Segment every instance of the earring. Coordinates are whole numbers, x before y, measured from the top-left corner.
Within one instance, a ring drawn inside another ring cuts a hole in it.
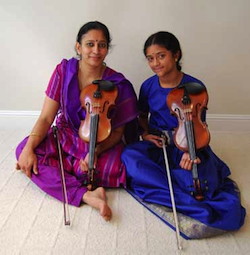
[[[80,60],[82,59],[82,54],[81,54],[77,52],[77,54]]]
[[[179,59],[175,59],[175,62],[179,61],[177,60]]]

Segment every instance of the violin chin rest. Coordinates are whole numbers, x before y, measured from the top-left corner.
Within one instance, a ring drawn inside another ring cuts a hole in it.
[[[199,83],[195,82],[188,82],[190,83],[185,83],[178,86],[177,88],[185,88],[187,90],[188,94],[194,94],[192,95],[198,94],[205,90],[206,90],[205,86]]]
[[[92,83],[99,86],[100,89],[106,91],[110,91],[114,89],[115,88],[115,84],[108,80],[94,80]]]

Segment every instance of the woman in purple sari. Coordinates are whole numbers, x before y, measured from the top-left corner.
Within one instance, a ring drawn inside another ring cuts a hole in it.
[[[61,181],[57,150],[51,126],[56,116],[56,123],[62,149],[63,161],[67,191],[68,202],[72,205],[79,206],[83,202],[97,209],[105,220],[109,220],[113,214],[107,203],[105,191],[103,187],[117,187],[126,185],[126,178],[124,166],[120,160],[120,156],[124,146],[124,141],[133,141],[134,137],[129,131],[136,121],[137,114],[136,101],[136,96],[132,85],[122,74],[115,71],[105,65],[104,60],[108,52],[111,40],[109,32],[106,26],[98,21],[93,22],[89,22],[82,26],[77,36],[76,50],[81,60],[73,58],[69,60],[64,59],[58,64],[53,73],[46,91],[46,95],[41,113],[29,136],[24,139],[18,146],[16,150],[17,161],[16,168],[23,171],[27,176],[43,190],[50,195],[62,201],[62,192]],[[114,83],[118,89],[118,97],[116,101],[115,110],[111,122],[111,132],[108,138],[102,142],[97,144],[95,151],[95,162],[98,172],[95,178],[99,180],[98,188],[93,191],[89,191],[86,186],[86,171],[88,170],[89,148],[89,144],[85,142],[79,137],[78,133],[81,121],[85,119],[86,114],[85,110],[81,107],[80,96],[80,91],[95,80],[101,79],[110,81]]]

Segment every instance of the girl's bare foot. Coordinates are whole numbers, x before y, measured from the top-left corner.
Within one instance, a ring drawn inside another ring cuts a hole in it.
[[[103,187],[99,187],[93,191],[88,191],[84,194],[82,199],[84,203],[88,204],[89,205],[98,210],[99,210],[100,215],[107,221],[109,221],[110,220],[112,216],[112,212],[110,208],[107,203],[107,200],[105,191]]]

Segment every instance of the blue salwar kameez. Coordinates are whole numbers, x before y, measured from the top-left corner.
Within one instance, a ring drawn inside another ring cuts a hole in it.
[[[209,146],[202,150],[197,152],[197,156],[202,161],[198,166],[198,174],[203,188],[208,187],[204,192],[204,201],[198,201],[190,194],[193,189],[193,181],[192,172],[181,168],[179,164],[183,154],[172,141],[167,147],[167,152],[175,200],[177,211],[198,221],[210,227],[228,231],[229,230],[237,230],[243,225],[246,212],[241,205],[239,191],[235,182],[228,178],[230,171],[227,165],[221,159],[217,157]],[[127,146],[122,154],[122,160],[126,167],[127,173],[128,188],[143,201],[171,207],[170,195],[164,158],[162,149],[157,147],[151,141],[140,141]],[[166,103],[166,99],[172,88],[161,88],[158,76],[154,75],[143,83],[141,87],[139,99],[139,111],[150,113],[149,123],[149,129],[164,130],[168,130],[170,134],[178,125],[178,121],[176,117],[171,115]],[[184,74],[180,84],[192,82],[197,82],[203,85],[203,83],[190,75]],[[203,181],[206,181],[206,185]]]

